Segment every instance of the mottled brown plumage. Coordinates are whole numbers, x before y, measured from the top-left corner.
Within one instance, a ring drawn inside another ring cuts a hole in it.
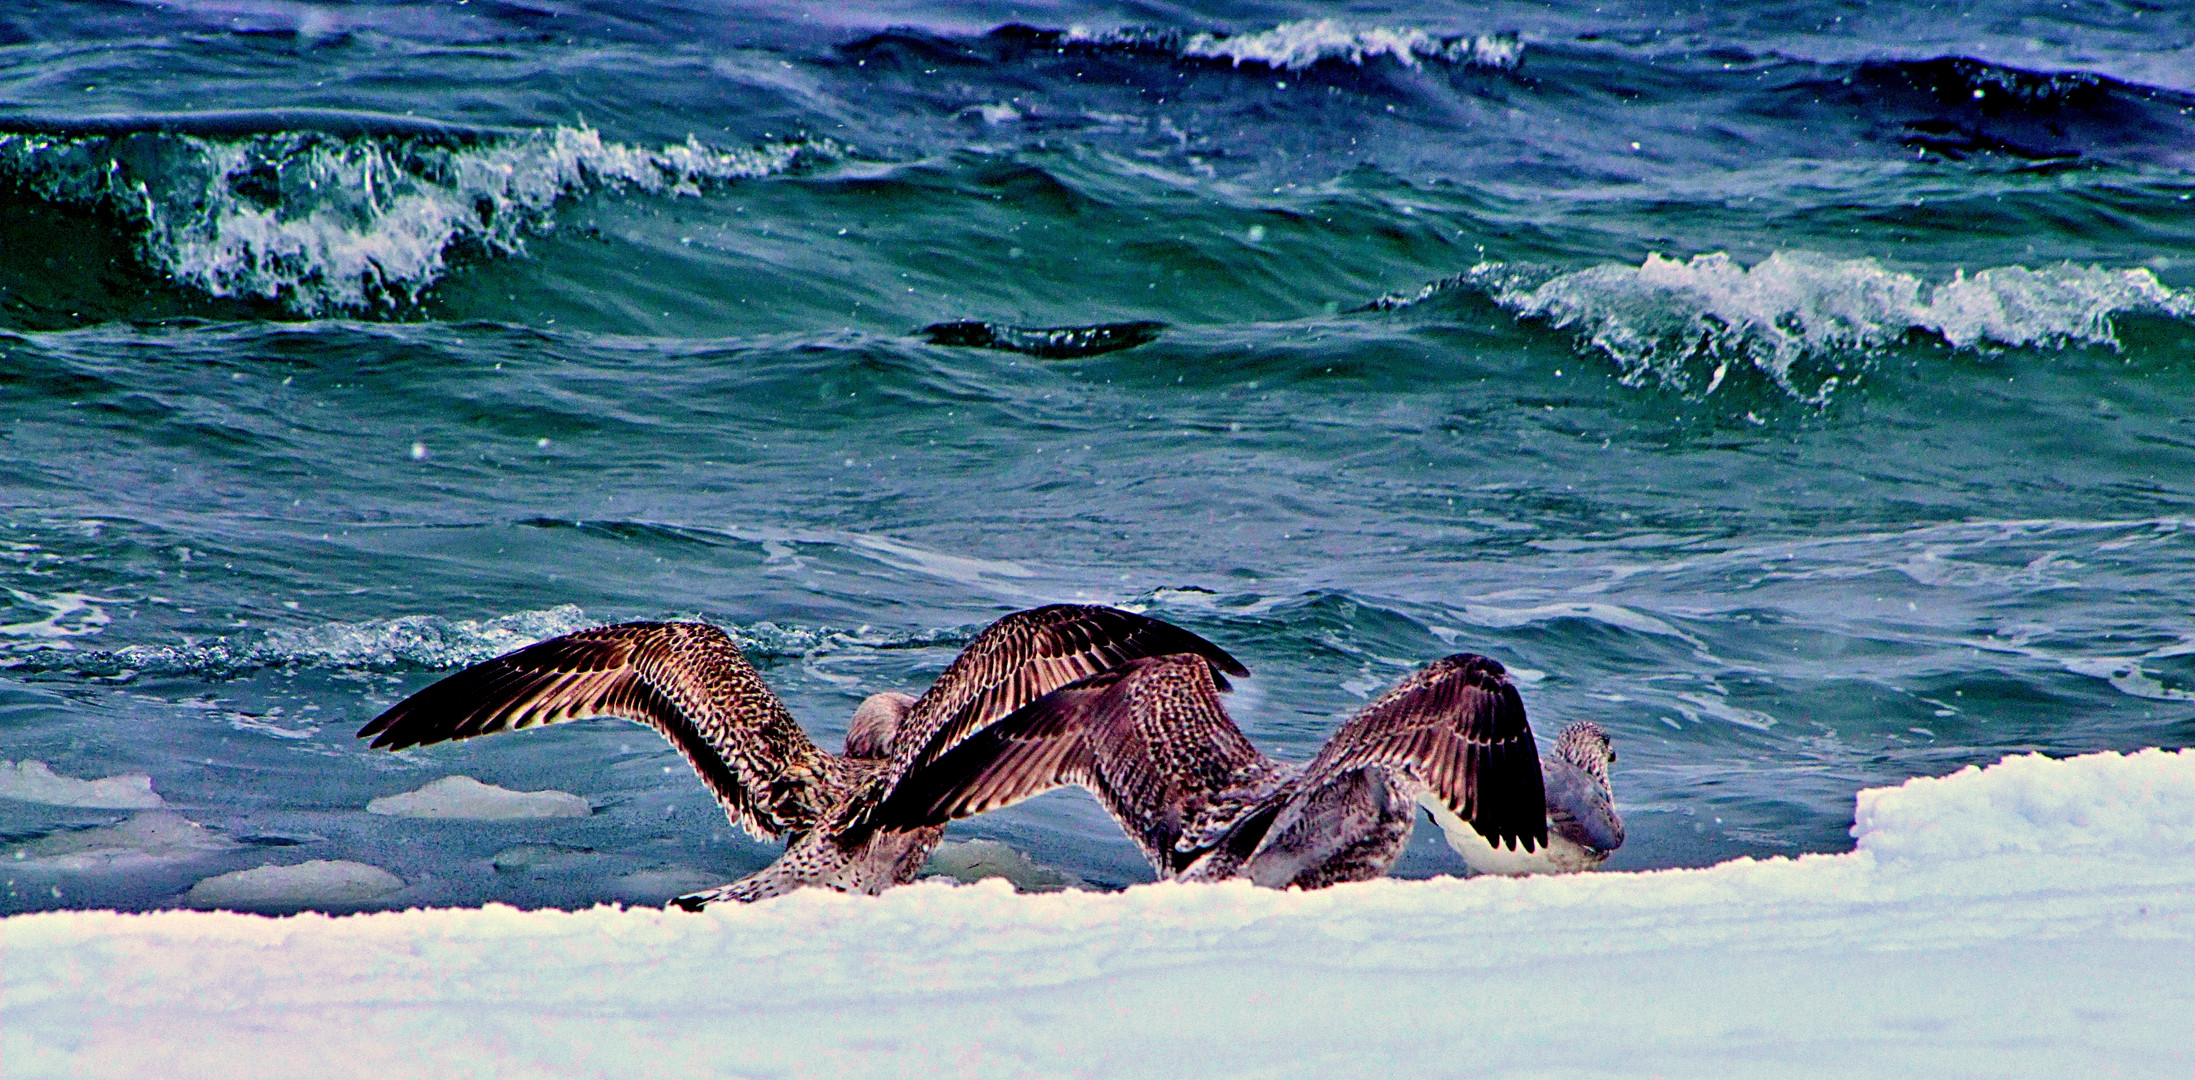
[[[1055,605],[1012,614],[996,623],[961,653],[910,711],[908,737],[896,742],[891,775],[895,780],[912,767],[932,761],[975,732],[1057,688],[1141,658],[1187,653],[1203,658],[1213,670],[1245,676],[1248,670],[1223,650],[1192,633],[1163,622],[1116,609],[1084,605]]]
[[[1521,700],[1498,662],[1464,653],[1435,662],[1408,677],[1344,724],[1313,762],[1299,768],[1276,763],[1254,749],[1226,715],[1218,696],[1222,688],[1196,657],[1169,656],[1140,660],[1056,690],[906,774],[879,807],[878,816],[906,823],[934,823],[997,808],[1059,786],[1078,785],[1093,791],[1163,877],[1207,881],[1244,876],[1264,885],[1314,887],[1384,875],[1407,841],[1419,798],[1436,799],[1496,845],[1531,850],[1548,840],[1539,762]]]
[[[910,880],[942,836],[941,823],[903,825],[873,812],[899,776],[1060,686],[1157,652],[1194,654],[1201,663],[1240,675],[1247,672],[1224,651],[1190,632],[1125,611],[1091,605],[1054,605],[1011,614],[987,627],[912,706],[875,697],[870,704],[906,710],[890,730],[889,757],[838,756],[815,747],[727,635],[708,624],[639,622],[584,630],[533,645],[463,670],[407,698],[360,730],[376,747],[397,749],[588,717],[617,717],[654,726],[690,762],[734,822],[759,838],[786,838],[789,850],[778,863],[737,883],[679,900],[690,908],[720,899],[754,900],[811,884],[868,893]]]
[[[1537,753],[1521,698],[1499,662],[1471,654],[1457,654],[1426,665],[1365,707],[1330,739],[1319,755],[1305,768],[1303,785],[1311,788],[1358,769],[1381,766],[1411,797],[1432,794],[1496,846],[1522,844],[1527,851],[1547,841],[1543,783]],[[1499,798],[1484,798],[1482,788],[1499,782]]]
[[[360,729],[359,737],[373,736],[372,747],[394,750],[579,719],[615,716],[653,726],[687,759],[734,822],[759,839],[772,839],[811,828],[877,766],[860,769],[814,745],[725,632],[707,624],[636,622],[584,630],[542,642],[469,667],[405,699]]]
[[[1218,706],[1219,682],[1202,656],[1177,654],[1133,661],[1048,694],[907,775],[879,810],[883,818],[934,823],[996,809],[1063,785],[1079,785],[1093,792],[1164,878],[1182,870],[1182,837],[1211,830],[1213,820],[1232,820],[1247,802],[1267,795],[1288,771],[1256,750]]]
[[[1590,720],[1569,724],[1558,736],[1551,753],[1541,759],[1549,833],[1547,845],[1537,852],[1502,850],[1490,846],[1475,830],[1440,806],[1425,803],[1453,849],[1477,872],[1510,875],[1576,872],[1600,867],[1625,841],[1625,823],[1614,805],[1608,770],[1617,755],[1607,734]]]

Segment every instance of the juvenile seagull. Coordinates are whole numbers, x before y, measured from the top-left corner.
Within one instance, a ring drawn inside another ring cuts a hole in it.
[[[1478,832],[1436,805],[1427,806],[1447,842],[1475,872],[1516,876],[1538,873],[1569,873],[1598,868],[1625,840],[1625,825],[1614,807],[1608,769],[1617,758],[1608,735],[1596,724],[1585,720],[1566,726],[1557,737],[1552,756],[1540,759],[1550,831],[1546,846],[1539,852],[1504,850],[1490,845]]]
[[[999,808],[1063,785],[1091,790],[1147,857],[1159,878],[1200,882],[1244,877],[1262,886],[1313,888],[1382,876],[1403,851],[1421,801],[1438,808],[1493,849],[1529,854],[1549,841],[1541,767],[1520,697],[1499,663],[1462,653],[1429,664],[1386,692],[1345,723],[1311,762],[1300,766],[1278,763],[1256,750],[1227,716],[1217,696],[1225,687],[1196,655],[1169,655],[1137,660],[1058,689],[938,754],[921,757],[876,809],[879,819],[925,825]]]
[[[590,717],[616,717],[653,726],[686,758],[734,823],[759,839],[786,838],[787,853],[769,867],[731,884],[677,898],[688,911],[719,900],[753,901],[812,885],[869,895],[911,880],[942,838],[942,822],[905,825],[873,811],[916,761],[936,756],[1061,686],[1158,654],[1201,668],[1208,683],[1248,672],[1223,650],[1187,630],[1128,612],[1100,606],[1054,605],[1009,614],[980,632],[919,699],[896,693],[872,695],[855,711],[842,756],[815,747],[726,633],[708,624],[636,622],[585,630],[547,640],[462,670],[405,699],[359,730],[375,747],[393,750]]]

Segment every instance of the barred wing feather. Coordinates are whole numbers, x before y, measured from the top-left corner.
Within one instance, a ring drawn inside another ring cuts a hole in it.
[[[636,622],[589,629],[554,638],[469,667],[414,694],[364,726],[358,735],[373,738],[372,747],[394,750],[579,719],[614,716],[654,727],[687,759],[735,822],[764,840],[813,827],[831,800],[824,788],[836,780],[837,762],[814,745],[724,632],[707,624]]]
[[[1247,669],[1222,649],[1188,630],[1136,614],[1101,605],[1048,605],[1008,615],[986,628],[954,661],[909,711],[907,731],[895,740],[894,778],[916,765],[935,760],[964,739],[1060,687],[1141,658],[1179,653],[1200,656],[1217,672],[1247,676]]]
[[[1220,685],[1202,654],[1178,654],[1137,660],[1059,688],[966,738],[941,755],[907,773],[881,806],[878,816],[899,826],[933,825],[999,808],[1065,785],[1089,789],[1164,877],[1178,872],[1187,859],[1177,847],[1186,826],[1201,821],[1231,792],[1258,785],[1281,768],[1257,751],[1227,717],[1218,698]]]
[[[1305,771],[1306,791],[1352,770],[1370,766],[1384,766],[1414,785],[1423,785],[1497,848],[1521,843],[1527,852],[1547,843],[1547,824],[1544,789],[1538,755],[1521,699],[1499,662],[1471,654],[1455,654],[1424,667],[1368,705],[1337,732]]]

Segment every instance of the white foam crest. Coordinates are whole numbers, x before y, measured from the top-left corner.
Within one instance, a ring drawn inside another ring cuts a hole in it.
[[[1700,639],[1652,616],[1615,604],[1596,602],[1564,602],[1517,608],[1506,608],[1483,604],[1465,604],[1460,612],[1453,613],[1459,620],[1476,626],[1505,629],[1564,619],[1590,620],[1637,633],[1681,639],[1697,647],[1705,648]]]
[[[41,596],[10,587],[4,590],[21,605],[44,611],[45,618],[0,624],[0,638],[20,639],[35,647],[67,647],[66,639],[100,632],[112,619],[101,605],[115,604],[120,601],[83,593],[66,591],[46,596]]]
[[[1298,71],[1324,61],[1337,60],[1360,65],[1384,55],[1406,67],[1416,67],[1425,60],[1506,69],[1515,68],[1525,48],[1514,34],[1444,36],[1414,28],[1362,27],[1331,18],[1285,22],[1269,30],[1238,34],[1199,33],[1179,40],[1178,51],[1181,56],[1225,60],[1238,67],[1248,62],[1279,70]],[[1163,36],[1147,31],[1094,31],[1076,26],[1067,33],[1067,40],[1095,44],[1152,44]]]
[[[226,675],[255,668],[299,664],[350,668],[459,667],[495,656],[540,640],[597,624],[575,605],[565,605],[475,621],[419,614],[357,623],[332,623],[310,628],[277,628],[259,636],[165,645],[139,644],[106,650],[44,648],[11,655],[0,661],[0,669],[63,670],[109,677],[134,673]]]
[[[0,176],[11,176],[49,198],[105,205],[144,224],[140,254],[178,283],[214,296],[273,300],[302,315],[408,306],[447,272],[452,247],[470,243],[494,254],[516,254],[530,234],[543,229],[556,202],[598,188],[632,188],[655,194],[692,195],[711,185],[783,172],[805,157],[837,152],[828,142],[792,141],[723,151],[694,141],[649,149],[607,141],[593,128],[561,126],[454,145],[397,137],[344,138],[293,131],[224,141],[179,135],[160,137],[166,157],[119,167],[109,140],[0,134]]]
[[[303,629],[280,628],[269,631],[252,651],[262,663],[314,662],[345,667],[392,667],[402,665],[438,668],[465,666],[552,637],[595,625],[578,606],[568,604],[548,609],[522,612],[484,620],[450,619],[441,616],[413,615],[356,623],[335,623]]]
[[[1679,389],[1713,393],[1736,363],[1748,363],[1797,396],[1822,401],[1837,387],[1845,358],[1894,345],[1914,330],[1934,334],[1955,347],[2055,347],[2078,344],[2118,347],[2114,316],[2139,312],[2195,319],[2195,293],[2172,290],[2146,268],[2114,269],[2065,263],[2038,268],[2015,266],[1988,268],[1932,285],[1913,274],[1886,268],[1873,258],[1839,259],[1804,251],[1777,252],[1749,267],[1720,252],[1679,260],[1652,253],[1640,266],[1604,265],[1532,282],[1497,264],[1484,264],[1465,276],[1515,313],[1576,331],[1622,366],[1628,383],[1655,379]],[[1811,386],[1800,386],[1793,367],[1808,358],[1825,361],[1831,370]],[[1373,306],[1404,306],[1429,292]]]
[[[410,615],[360,622],[338,622],[303,628],[277,628],[260,635],[171,644],[134,644],[112,649],[65,649],[48,642],[38,649],[0,655],[0,670],[61,671],[104,677],[126,677],[139,674],[228,676],[258,668],[300,665],[344,669],[461,668],[546,639],[602,624],[574,604],[477,620],[430,615]],[[765,620],[747,624],[717,623],[749,657],[797,657],[848,650],[959,646],[972,639],[966,627],[905,631],[876,628],[787,627]],[[272,719],[234,715],[233,725],[285,738],[305,737],[317,729],[278,725]]]
[[[1367,60],[1385,55],[1406,66],[1416,66],[1422,58],[1503,68],[1514,67],[1523,48],[1514,36],[1441,37],[1419,29],[1357,28],[1331,18],[1284,23],[1268,31],[1226,36],[1199,33],[1183,42],[1183,55],[1231,60],[1237,67],[1249,61],[1280,69],[1301,70],[1324,60],[1339,59],[1361,65]]]
[[[789,530],[749,527],[734,524],[723,527],[722,534],[736,539],[763,544],[766,566],[792,572],[804,572],[810,559],[799,550],[806,545],[827,546],[866,558],[897,570],[906,570],[959,584],[982,588],[1000,596],[1023,597],[1034,595],[1031,590],[1013,582],[1038,578],[1039,572],[1016,562],[938,551],[885,535],[835,530]]]

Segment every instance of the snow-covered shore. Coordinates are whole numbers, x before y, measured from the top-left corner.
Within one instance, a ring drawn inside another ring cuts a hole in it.
[[[215,912],[51,913],[0,919],[0,1059],[10,1080],[31,1077],[1422,1076],[2187,1077],[2195,1058],[2195,750],[2052,760],[2034,756],[1859,794],[1853,853],[1726,863],[1704,869],[1516,880],[1383,881],[1292,895],[1238,886],[1146,886],[1114,894],[1015,895],[1003,884],[910,886],[873,899],[814,893],[710,912],[453,910],[276,918]]]

